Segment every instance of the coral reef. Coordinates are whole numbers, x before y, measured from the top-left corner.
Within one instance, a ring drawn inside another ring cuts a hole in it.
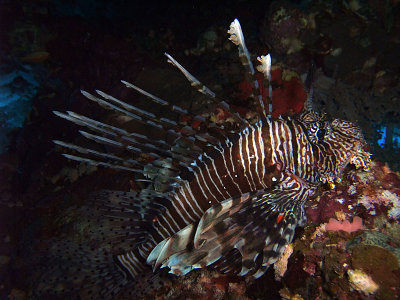
[[[399,199],[399,174],[392,172],[386,165],[374,161],[371,172],[359,172],[351,169],[345,174],[343,182],[337,186],[335,190],[326,191],[314,201],[319,202],[316,208],[312,203],[308,210],[309,224],[302,236],[294,243],[296,255],[303,260],[303,270],[310,276],[307,280],[312,285],[322,282],[323,289],[318,294],[320,298],[332,297],[337,294],[339,299],[351,299],[361,297],[358,293],[367,295],[374,293],[375,299],[394,299],[400,294],[399,275],[399,240],[397,231],[400,227],[399,218],[393,219],[390,210],[391,205],[381,196],[384,188],[386,193],[395,194],[394,198]],[[315,299],[317,295],[312,296],[295,287],[290,288],[293,282],[286,282],[291,291],[298,293],[308,299]],[[315,228],[312,224],[316,224],[329,221]],[[368,194],[368,201],[359,201],[365,198]],[[349,218],[353,218],[353,223],[348,222]],[[335,217],[342,221],[333,221]],[[363,228],[361,221],[365,224]]]
[[[299,232],[292,245],[288,246],[280,261],[261,278],[253,282],[248,282],[243,286],[243,278],[226,276],[207,270],[198,270],[195,275],[190,275],[190,284],[197,295],[206,295],[217,288],[219,297],[238,297],[234,299],[261,299],[266,292],[272,297],[268,299],[364,299],[364,297],[374,297],[369,299],[381,299],[385,300],[396,299],[400,294],[400,228],[399,219],[393,219],[384,199],[377,202],[383,189],[400,197],[400,176],[381,163],[374,161],[370,172],[364,172],[351,169],[344,173],[342,182],[336,187],[337,191],[328,188],[313,201],[319,205],[311,204],[307,212],[309,223],[303,232]],[[171,295],[177,298],[187,295],[187,288],[174,288],[189,284],[186,278],[175,277],[170,287]],[[371,206],[365,206],[366,202],[359,201],[368,192]],[[228,288],[232,282],[242,288],[233,292]],[[214,286],[211,290],[204,282]],[[370,214],[372,208],[377,214]]]
[[[225,275],[215,271],[209,270],[197,270],[190,273],[183,278],[178,277],[172,278],[166,283],[164,287],[148,297],[161,300],[164,299],[183,299],[187,298],[196,299],[226,299],[247,300],[251,299],[247,296],[246,289],[246,282],[239,278],[238,277]]]

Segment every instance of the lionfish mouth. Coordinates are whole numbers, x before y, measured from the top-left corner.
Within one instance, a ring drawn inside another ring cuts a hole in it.
[[[323,184],[328,184],[331,189],[335,189],[335,183],[340,183],[341,179],[340,177],[346,167],[350,164],[354,165],[356,169],[362,169],[369,172],[372,161],[371,160],[371,154],[367,151],[368,145],[360,131],[358,134],[356,132],[353,137],[356,137],[356,141],[354,143],[354,147],[349,155],[345,155],[341,160],[336,162],[338,166],[334,172],[328,173],[321,175],[320,180]]]
[[[340,175],[348,164],[352,164],[358,169],[362,168],[365,171],[369,171],[372,162],[370,158],[371,154],[363,149],[363,147],[361,147],[345,161],[340,165],[342,165],[335,174],[331,174],[323,176],[321,176],[320,181],[325,184],[326,182],[332,190],[333,189],[335,188],[335,183],[340,183],[341,181]]]
[[[359,140],[356,147],[355,147],[354,151],[350,156],[349,163],[352,164],[358,169],[362,168],[365,171],[369,171],[372,162],[370,156],[371,158],[371,154],[367,151],[369,147],[368,143],[365,140],[360,128],[358,132],[357,136],[358,136]]]
[[[354,165],[357,169],[362,168],[363,168],[364,171],[370,171],[371,161],[370,157],[371,155],[369,152],[365,151],[361,148],[357,150],[357,152],[350,157],[350,163]]]

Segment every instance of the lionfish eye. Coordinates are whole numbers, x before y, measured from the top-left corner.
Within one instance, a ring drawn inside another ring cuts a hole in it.
[[[316,137],[317,135],[318,140],[321,140],[325,137],[326,131],[324,128],[319,129],[316,133]]]

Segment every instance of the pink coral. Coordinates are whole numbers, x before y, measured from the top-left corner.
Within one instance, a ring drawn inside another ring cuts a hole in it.
[[[361,217],[354,216],[353,220],[351,224],[348,220],[341,221],[331,218],[328,223],[325,227],[326,230],[331,231],[338,231],[340,230],[345,231],[350,233],[364,228]]]

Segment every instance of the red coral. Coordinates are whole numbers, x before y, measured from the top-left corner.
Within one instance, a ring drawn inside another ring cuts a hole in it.
[[[273,110],[272,117],[276,118],[282,115],[291,115],[300,113],[304,105],[304,103],[307,98],[307,94],[304,89],[303,85],[297,77],[295,76],[288,80],[282,80],[282,69],[277,68],[271,71],[271,78],[273,85],[278,87],[273,89],[272,94],[272,98]],[[252,93],[252,84],[245,80],[244,80],[238,84],[239,90],[238,97],[242,99],[248,99]],[[262,73],[256,74],[256,78],[259,84],[260,93],[265,100],[267,97],[268,90],[264,88],[263,83],[264,78]]]
[[[238,97],[241,99],[246,99],[251,95],[252,91],[252,87],[251,83],[250,83],[246,80],[242,80],[238,85],[239,92],[237,96]]]
[[[273,90],[272,97],[273,111],[272,116],[277,117],[280,115],[291,115],[300,113],[304,105],[305,100],[307,99],[307,95],[304,90],[303,86],[296,77],[292,77],[289,81],[283,81],[283,86],[279,88]]]

